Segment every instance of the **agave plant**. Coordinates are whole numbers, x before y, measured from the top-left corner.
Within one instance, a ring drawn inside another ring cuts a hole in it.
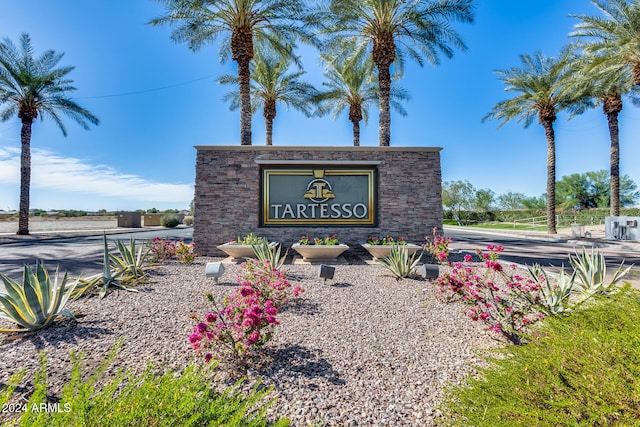
[[[411,272],[419,262],[422,256],[420,254],[416,259],[417,252],[410,256],[407,248],[405,245],[393,244],[390,251],[389,255],[377,261],[383,265],[383,266],[393,273],[393,274],[398,280],[409,276]]]
[[[118,276],[121,282],[131,283],[137,281],[142,278],[145,274],[142,267],[150,252],[150,247],[146,251],[143,243],[137,250],[135,239],[131,236],[129,247],[120,241],[116,241],[116,245],[120,255],[118,256],[113,254],[109,255],[111,266]],[[105,246],[106,244],[106,235],[105,237]]]
[[[564,271],[564,266],[561,270],[559,274],[555,274],[555,286],[538,263],[531,267],[527,267],[529,274],[536,282],[540,287],[540,298],[541,310],[548,315],[560,315],[572,311],[571,305],[569,301],[575,285],[575,273],[571,275],[567,275]]]
[[[0,293],[0,318],[16,323],[20,328],[12,329],[0,328],[1,333],[20,332],[37,330],[45,327],[52,323],[59,314],[73,319],[71,312],[63,309],[75,288],[77,281],[67,286],[67,273],[60,281],[57,268],[52,281],[43,263],[38,261],[35,273],[26,264],[23,273],[23,284],[18,283],[1,272],[0,276],[8,293],[4,294]]]
[[[551,273],[555,283],[552,283],[539,265],[528,268],[530,275],[540,286],[541,305],[540,309],[548,315],[557,315],[571,312],[574,308],[596,295],[601,295],[615,292],[617,283],[627,275],[632,266],[623,269],[623,264],[615,271],[611,279],[607,283],[606,278],[607,268],[604,256],[596,249],[588,253],[583,247],[582,254],[569,255],[569,261],[574,272],[570,275],[564,272],[564,266],[560,272],[555,274]]]
[[[132,275],[131,271],[133,270],[137,276],[139,272],[136,266],[138,257],[135,253],[135,241],[128,249],[123,245],[118,245],[122,258],[119,259],[115,256],[110,255],[107,242],[106,233],[104,239],[103,272],[100,274],[81,279],[79,279],[80,283],[76,292],[74,292],[73,297],[77,298],[87,292],[97,293],[100,298],[104,298],[109,288],[116,287],[128,291],[137,292],[136,288],[127,285],[123,282],[130,282]],[[127,268],[119,268],[112,272],[111,264],[115,257],[117,259],[116,264]],[[129,265],[124,258],[135,261]],[[127,273],[130,273],[121,280],[120,277]],[[139,251],[140,257],[142,259],[142,251]],[[144,259],[148,255],[148,251],[144,255]]]
[[[253,250],[258,260],[262,262],[269,261],[273,268],[280,270],[285,261],[288,254],[288,249],[283,256],[281,253],[281,245],[270,245],[267,241],[263,240],[260,244],[256,244],[252,245]]]
[[[590,254],[583,248],[582,253],[574,256],[569,255],[569,261],[574,270],[575,284],[577,290],[580,294],[579,303],[595,295],[600,295],[610,293],[616,291],[616,284],[628,274],[632,266],[623,269],[623,262],[615,271],[611,279],[607,283],[606,278],[607,267],[604,256],[596,249],[592,249]]]

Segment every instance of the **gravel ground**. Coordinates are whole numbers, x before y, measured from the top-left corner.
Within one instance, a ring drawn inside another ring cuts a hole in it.
[[[288,416],[294,426],[320,425],[339,426],[433,426],[437,418],[436,406],[446,385],[459,382],[480,361],[473,351],[498,346],[497,341],[464,316],[461,305],[440,303],[437,298],[437,289],[427,281],[405,279],[398,282],[380,266],[361,263],[336,267],[335,279],[324,284],[317,276],[317,266],[285,265],[285,271],[306,291],[279,314],[280,325],[267,348],[271,361],[249,377],[251,382],[261,376],[265,385],[274,387],[275,404],[269,410],[270,416]],[[6,383],[13,371],[25,367],[31,371],[29,379],[37,366],[37,351],[47,350],[49,365],[50,394],[57,394],[71,372],[70,350],[86,351],[87,371],[99,364],[116,338],[123,335],[128,337],[109,374],[120,368],[142,371],[147,361],[178,370],[194,358],[187,339],[195,324],[188,314],[195,312],[201,315],[212,310],[203,293],[211,292],[219,296],[230,291],[236,282],[238,265],[228,264],[219,284],[204,277],[204,265],[213,258],[199,258],[193,266],[171,263],[151,269],[149,283],[141,286],[139,293],[113,292],[104,299],[84,298],[70,303],[69,308],[79,315],[75,321],[59,320],[51,327],[36,333],[5,339],[0,345],[0,385]],[[17,392],[29,394],[31,383],[25,382]]]

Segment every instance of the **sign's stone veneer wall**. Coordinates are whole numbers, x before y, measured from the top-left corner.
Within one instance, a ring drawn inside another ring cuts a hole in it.
[[[434,227],[442,228],[442,217],[440,148],[426,147],[312,147],[222,146],[196,146],[195,211],[193,235],[198,254],[213,256],[224,254],[215,247],[234,238],[253,232],[270,240],[280,242],[287,246],[298,241],[301,235],[308,234],[314,237],[337,234],[340,242],[352,245],[365,242],[368,236],[378,235],[405,236],[409,242],[421,244]],[[365,162],[378,163],[378,227],[372,227],[270,227],[260,227],[260,162],[272,165],[274,161],[281,161],[283,165],[295,162],[308,166],[314,164],[325,164],[347,166],[351,163]]]

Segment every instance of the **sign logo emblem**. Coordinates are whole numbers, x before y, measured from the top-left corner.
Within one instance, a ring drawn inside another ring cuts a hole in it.
[[[319,204],[335,198],[331,185],[328,181],[324,179],[325,171],[323,170],[313,170],[314,179],[308,183],[306,192],[303,197],[310,200],[311,202]]]

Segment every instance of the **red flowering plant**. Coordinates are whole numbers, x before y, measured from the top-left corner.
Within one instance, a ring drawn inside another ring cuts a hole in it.
[[[176,241],[155,237],[150,246],[150,252],[152,255],[152,262],[164,261],[175,258],[179,261],[186,264],[191,264],[194,262],[196,255],[194,251],[195,245],[193,242],[185,243],[183,238]]]
[[[195,260],[196,255],[194,251],[195,247],[195,243],[193,242],[188,243],[188,244],[184,242],[184,239],[180,239],[175,246],[175,255],[179,262],[186,264],[192,264]]]
[[[449,253],[449,245],[452,241],[451,237],[447,237],[443,235],[438,235],[438,228],[434,227],[432,231],[433,237],[431,241],[429,237],[424,238],[428,241],[422,247],[431,254],[434,259],[440,263],[446,263],[448,259]]]
[[[488,252],[476,251],[483,262],[479,266],[471,265],[472,255],[465,255],[464,263],[459,262],[450,264],[451,272],[439,277],[436,281],[444,298],[449,301],[459,299],[471,306],[465,313],[474,321],[480,320],[486,323],[489,330],[501,334],[514,344],[521,344],[526,334],[526,327],[544,317],[541,311],[540,284],[535,278],[526,278],[516,274],[516,265],[505,267],[498,261],[499,253],[503,251],[503,247],[498,245],[487,245]]]
[[[334,235],[330,235],[323,237],[317,237],[313,238],[309,235],[303,235],[299,240],[299,245],[338,245],[339,240],[336,234],[332,234]]]
[[[299,240],[299,244],[304,245],[309,245],[311,241],[311,236],[309,235],[303,235]]]
[[[248,367],[253,359],[259,356],[258,349],[265,345],[272,337],[275,327],[279,323],[276,317],[278,310],[273,304],[271,300],[263,300],[251,286],[241,286],[235,288],[233,293],[225,298],[223,308],[206,314],[204,320],[191,316],[198,322],[189,338],[191,344],[197,355],[202,356],[207,363],[211,361],[216,350],[220,350],[220,345],[234,356],[234,361],[238,363],[243,367]],[[215,300],[212,294],[207,294],[207,298],[215,304]]]
[[[405,237],[399,237],[395,239],[389,235],[383,237],[379,237],[373,236],[368,237],[366,243],[370,245],[404,245],[407,243]]]
[[[152,262],[162,261],[173,258],[176,253],[176,245],[175,241],[163,239],[156,237],[151,243],[150,248],[150,252],[152,256]]]
[[[251,260],[242,265],[242,271],[238,279],[241,283],[223,301],[222,307],[218,307],[213,294],[207,294],[207,298],[213,303],[215,310],[205,315],[204,319],[198,318],[195,314],[191,316],[197,323],[188,339],[197,355],[204,358],[205,363],[211,361],[216,351],[225,350],[233,356],[233,360],[242,368],[247,368],[261,356],[260,350],[272,338],[275,328],[280,323],[277,319],[278,307],[282,305],[289,299],[290,295],[297,296],[302,290],[298,285],[291,290],[291,285],[280,271],[271,267],[270,261]]]
[[[242,268],[238,280],[241,286],[247,286],[252,287],[261,298],[265,300],[271,300],[275,306],[280,307],[285,304],[291,296],[298,297],[300,293],[304,291],[300,286],[293,287],[287,279],[285,274],[272,266],[269,259],[262,261],[252,259],[242,264]]]

